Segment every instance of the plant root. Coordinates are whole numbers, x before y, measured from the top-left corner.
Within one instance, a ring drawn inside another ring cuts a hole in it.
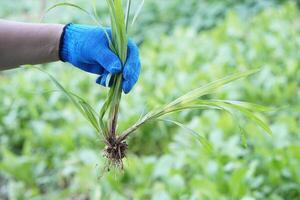
[[[104,157],[106,157],[107,158],[109,163],[107,167],[108,172],[110,169],[110,167],[115,167],[123,169],[123,158],[126,157],[126,153],[128,148],[126,141],[121,141],[119,142],[116,137],[111,137],[106,140],[106,147],[104,151]]]

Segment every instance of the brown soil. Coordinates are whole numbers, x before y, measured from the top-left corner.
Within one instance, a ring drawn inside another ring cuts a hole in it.
[[[120,167],[122,170],[123,168],[123,163],[122,159],[126,156],[126,152],[128,148],[128,146],[126,142],[124,141],[118,142],[116,138],[108,138],[107,142],[106,140],[106,145],[107,145],[104,151],[104,156],[109,160],[109,164],[108,169],[108,171],[110,167]]]

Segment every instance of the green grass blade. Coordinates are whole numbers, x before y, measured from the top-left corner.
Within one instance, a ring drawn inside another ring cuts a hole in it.
[[[135,14],[132,21],[131,25],[135,25],[134,24],[136,21],[141,11],[144,4],[145,0],[142,0],[142,1],[139,6],[135,13]]]
[[[96,0],[92,0],[93,13],[95,17],[99,22],[100,20],[100,18],[97,12],[97,4]]]
[[[113,0],[106,0],[107,4],[108,4],[110,19],[111,23],[112,35],[111,49],[114,49],[114,52],[119,56],[120,51],[121,51],[119,43],[120,43],[120,39],[118,31],[116,11],[115,5]]]
[[[216,101],[222,102],[230,104],[239,105],[249,110],[257,112],[269,112],[273,111],[273,108],[268,107],[257,104],[252,103],[248,102],[241,101],[227,100],[213,100]]]
[[[112,101],[113,96],[113,92],[114,91],[110,90],[108,95],[107,98],[106,98],[104,103],[101,108],[99,118],[99,123],[102,128],[102,130],[106,130],[104,131],[106,135],[108,135],[108,131],[107,127],[104,122],[103,119],[105,114],[109,108],[110,104],[111,100]]]
[[[227,104],[231,107],[240,111],[241,112],[248,118],[254,122],[269,134],[272,135],[272,131],[268,125],[268,124],[263,121],[256,115],[250,111],[243,107],[239,105],[231,104]]]
[[[199,103],[202,104],[209,104],[213,105],[218,106],[225,109],[231,109],[236,110],[247,116],[245,117],[252,121],[260,127],[269,134],[272,135],[272,132],[268,125],[259,118],[255,113],[257,111],[251,111],[245,107],[239,104],[234,104],[233,102],[235,101],[231,101],[231,103],[226,102],[218,100],[200,100]]]
[[[247,133],[244,128],[243,128],[239,125],[240,134],[241,138],[241,142],[244,147],[247,148],[248,147],[247,140]]]
[[[244,78],[258,72],[258,70],[252,70],[252,71],[237,73],[234,74],[220,79],[212,82],[187,93],[187,94],[183,95],[170,103],[160,108],[154,110],[149,113],[148,115],[153,115],[148,118],[157,118],[166,114],[170,113],[179,108],[187,106],[193,105],[193,102],[198,100],[201,97],[205,95],[210,94],[214,92],[218,89],[234,81],[239,79]]]
[[[93,110],[90,105],[83,101],[79,101],[79,102],[83,109],[85,113],[85,116],[94,128],[95,128],[98,134],[99,132],[100,134],[101,130],[99,126],[98,122],[93,111]]]
[[[47,13],[55,8],[60,7],[67,6],[75,8],[89,15],[91,14],[85,9],[75,4],[64,2],[62,2],[60,3],[55,4],[48,8],[47,7],[46,13]]]
[[[212,147],[210,143],[206,138],[202,136],[198,133],[192,129],[191,129],[183,124],[179,122],[173,120],[165,119],[159,119],[160,121],[169,122],[174,124],[186,130],[199,140],[199,141],[208,152],[211,152],[212,151]]]
[[[126,31],[125,18],[123,9],[122,4],[122,0],[114,0],[115,18],[116,29],[115,31],[117,35],[116,34],[116,38],[114,38],[116,44],[114,45],[119,47],[118,50],[118,54],[122,62],[125,63],[127,56],[127,36]]]
[[[126,31],[128,31],[128,25],[130,12],[131,6],[131,0],[127,0],[126,12],[125,19],[125,23]]]
[[[272,132],[268,125],[259,118],[255,113],[256,112],[265,112],[270,111],[270,109],[266,107],[251,103],[238,101],[222,100],[201,100],[197,102],[201,104],[198,105],[194,105],[193,108],[202,107],[205,105],[208,106],[213,106],[229,113],[237,121],[238,121],[238,117],[236,117],[234,113],[229,109],[232,109],[238,111],[245,115],[246,118],[252,121],[257,125],[260,127],[269,134],[272,135]],[[244,135],[246,131],[239,125],[239,126],[241,133],[242,141],[244,146],[247,146],[245,139],[245,135]]]
[[[123,9],[122,0],[106,0],[109,8],[110,17],[111,21],[112,35],[112,42],[115,52],[118,56],[123,64],[125,63],[127,56],[127,42],[128,44],[126,29],[125,15]],[[115,137],[116,126],[118,117],[119,105],[121,99],[122,91],[121,87],[122,79],[122,74],[113,77],[113,83],[109,93],[109,97],[106,101],[103,108],[100,112],[100,117],[104,118],[103,117],[107,110],[109,110],[107,123],[108,131],[111,137]]]
[[[73,95],[64,88],[51,74],[40,68],[38,67],[33,67],[35,66],[31,67],[37,69],[47,75],[50,79],[57,87],[57,88],[65,94],[75,106],[80,112],[81,113],[83,114],[84,112],[80,105],[73,96]]]
[[[102,26],[96,17],[90,13],[90,12],[78,5],[72,3],[62,2],[60,3],[58,3],[53,5],[47,9],[45,13],[47,14],[47,13],[56,8],[61,7],[67,6],[70,7],[77,9],[83,12],[89,16],[94,22],[96,24],[100,26]],[[44,15],[43,18],[45,17]]]
[[[260,70],[250,70],[252,71],[241,72],[230,75],[212,82],[196,89],[180,97],[169,104],[164,108],[166,108],[174,106],[178,104],[184,104],[189,103],[196,100],[205,95],[213,93],[218,89],[230,83],[239,79],[247,77],[253,74],[258,72]]]
[[[219,104],[214,103],[215,101],[224,102],[236,102],[238,101],[221,100],[212,100],[214,101],[213,103],[205,101],[206,102],[200,102],[200,105],[196,105],[195,106],[196,109],[199,106],[201,106],[200,107],[205,105],[210,108],[217,109],[224,111],[231,115],[232,117],[235,121],[240,131],[241,142],[244,147],[247,148],[247,136],[246,132],[242,126],[240,125],[239,121],[239,117],[236,116],[236,113],[233,112],[228,108]],[[248,104],[248,102],[244,102],[242,103]]]
[[[176,99],[170,103],[157,109],[151,111],[129,128],[123,132],[121,136],[120,135],[120,140],[126,138],[129,134],[137,129],[149,121],[157,119],[162,116],[178,111],[188,109],[197,109],[205,107],[211,107],[221,109],[227,109],[223,106],[224,102],[209,102],[199,101],[200,97],[214,92],[218,89],[236,80],[247,77],[253,74],[258,72],[260,70],[253,70],[245,72],[237,73],[231,75],[212,82],[196,89]],[[252,120],[257,122],[261,127],[269,133],[271,132],[265,125],[267,124],[262,123],[256,116],[252,116],[247,113]],[[256,104],[241,103],[240,104],[253,108],[257,108],[261,110],[265,110],[265,108],[254,105]]]
[[[78,102],[82,102],[87,105],[89,106],[89,108],[95,116],[98,116],[98,113],[89,105],[91,104],[88,104],[86,100],[85,100],[81,97],[74,93],[70,92],[69,92],[71,95],[75,97],[78,101]]]
[[[94,112],[95,114],[95,112],[89,104],[80,97],[66,90],[51,74],[40,68],[36,67],[31,67],[37,69],[42,72],[45,73],[56,86],[61,92],[63,92],[73,104],[82,115],[88,120],[98,133],[102,132],[101,131],[99,126],[98,123],[95,123],[94,119],[96,119]]]

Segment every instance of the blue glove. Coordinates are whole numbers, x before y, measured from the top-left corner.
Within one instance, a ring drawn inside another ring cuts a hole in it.
[[[108,74],[117,74],[122,72],[122,65],[120,59],[109,49],[109,43],[103,28],[82,25],[70,24],[64,28],[61,40],[59,53],[61,61],[68,62],[84,71],[100,75],[96,81],[99,84],[105,86],[106,80]],[[133,41],[129,39],[128,44],[128,53],[127,60],[123,69],[123,76],[122,88],[125,93],[130,91],[137,81],[140,73],[141,64],[140,63],[138,47]],[[111,29],[105,29],[108,33],[111,37]]]

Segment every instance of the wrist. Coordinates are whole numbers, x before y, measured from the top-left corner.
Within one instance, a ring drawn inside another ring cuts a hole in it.
[[[38,52],[37,57],[42,61],[37,61],[42,63],[44,62],[57,61],[59,58],[59,51],[60,39],[63,28],[63,25],[59,24],[33,24],[34,25],[31,25],[32,29],[37,29],[38,34],[36,34],[36,38],[40,40],[42,44],[38,43],[39,45],[34,51]],[[33,32],[35,31],[30,30]]]
[[[85,44],[85,37],[83,37],[87,32],[91,30],[92,26],[87,26],[69,23],[63,29],[60,41],[59,54],[60,61],[72,63],[76,60],[76,57],[80,54],[81,50],[83,44]]]
[[[66,32],[67,32],[67,29],[72,25],[71,23],[66,25],[63,28],[60,39],[59,48],[59,60],[63,61],[64,62],[68,62],[69,52],[69,44],[66,42],[70,36],[68,36]]]

